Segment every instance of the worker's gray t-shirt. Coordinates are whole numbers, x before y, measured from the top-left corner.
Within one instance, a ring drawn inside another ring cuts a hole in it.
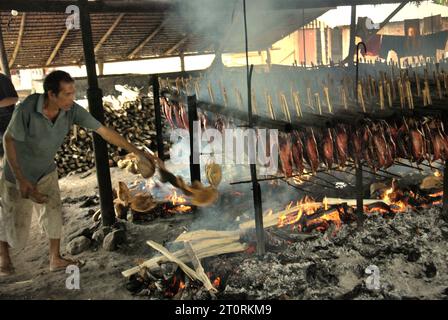
[[[16,107],[11,120],[4,135],[9,134],[14,138],[17,156],[17,160],[23,174],[31,183],[35,184],[44,176],[50,173],[56,169],[56,165],[54,159],[57,152],[71,128],[73,124],[92,130],[96,130],[102,125],[88,111],[78,104],[74,103],[71,109],[67,111],[61,109],[54,123],[43,114],[44,94],[32,94]],[[15,177],[7,161],[5,155],[4,160],[4,178],[10,182],[15,183]]]

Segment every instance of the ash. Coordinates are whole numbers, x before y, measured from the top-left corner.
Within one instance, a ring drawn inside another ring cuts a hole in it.
[[[222,292],[217,297],[221,299],[448,299],[448,276],[447,272],[448,252],[448,223],[440,218],[441,209],[434,207],[419,212],[411,211],[388,218],[372,213],[360,229],[356,223],[343,225],[339,232],[331,228],[322,234],[316,231],[316,237],[288,243],[282,250],[271,250],[262,259],[253,254],[237,254],[206,259],[206,266],[213,272],[222,276],[224,280]],[[365,271],[368,266],[377,266],[379,289],[371,288],[369,276]]]

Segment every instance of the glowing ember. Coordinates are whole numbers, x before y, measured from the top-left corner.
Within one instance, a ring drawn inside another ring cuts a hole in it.
[[[437,169],[434,173],[434,176],[437,177],[438,177],[442,176],[441,172],[438,170]]]
[[[166,197],[166,199],[172,203],[172,204],[176,207],[172,209],[168,209],[169,212],[177,213],[181,213],[188,212],[192,210],[191,206],[184,205],[187,201],[185,197],[178,195],[176,191],[173,191],[173,194]]]
[[[218,288],[220,286],[221,282],[221,278],[219,277],[218,277],[212,282],[214,283],[212,283],[215,288]]]
[[[184,282],[182,281],[180,281],[179,288],[179,290],[182,290],[186,287]]]

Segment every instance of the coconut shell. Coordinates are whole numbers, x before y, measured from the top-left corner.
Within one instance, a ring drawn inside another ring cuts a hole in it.
[[[146,179],[151,177],[154,175],[155,171],[155,166],[154,162],[146,158],[142,157],[137,160],[136,161],[137,168],[139,173]]]
[[[131,209],[137,212],[143,212],[141,213],[147,212],[156,207],[157,203],[155,202],[154,201],[151,195],[147,193],[137,193],[132,199],[130,203],[130,205]]]
[[[214,163],[206,165],[206,176],[209,182],[212,186],[217,187],[220,183],[222,179],[222,172],[221,168],[218,164]]]
[[[443,186],[443,176],[438,176],[440,177],[434,176],[428,176],[423,179],[420,185],[420,188],[423,190],[437,189],[441,189]]]
[[[118,184],[117,198],[126,206],[128,206],[129,201],[130,203],[131,198],[129,189],[125,183],[120,181]]]

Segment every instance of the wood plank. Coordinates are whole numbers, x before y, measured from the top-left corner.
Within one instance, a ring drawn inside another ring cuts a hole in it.
[[[103,36],[97,44],[94,49],[94,53],[96,54],[107,40],[116,28],[123,18],[125,14],[126,13],[121,13],[116,19],[108,30]]]
[[[213,295],[219,291],[214,287],[210,281],[209,277],[206,274],[201,264],[199,259],[195,253],[193,247],[192,248],[190,241],[189,243],[188,241],[184,243],[185,249],[189,257],[192,262],[195,269],[196,273],[200,279],[204,286],[210,293],[212,295]]]
[[[9,63],[9,65],[10,69],[13,65],[17,57],[19,50],[20,49],[23,37],[25,25],[26,15],[26,13],[23,13],[21,19],[19,33],[16,45],[10,60]]]
[[[65,28],[65,30],[55,47],[49,57],[46,63],[46,66],[49,66],[54,59],[56,57],[57,53],[62,45],[69,32],[69,28]]]
[[[156,36],[163,28],[166,24],[167,24],[168,20],[164,20],[160,25],[143,40],[127,57],[128,59],[132,59],[142,50],[144,46]]]
[[[292,213],[301,209],[305,209],[314,207],[318,207],[323,206],[323,202],[309,202],[311,203],[306,203],[297,205],[290,208],[268,215],[264,215],[263,220],[263,224],[264,228],[267,228],[278,224],[278,220],[280,216],[285,215]],[[250,220],[248,221],[240,224],[239,226],[240,230],[243,230],[251,228],[255,228],[255,220]]]
[[[176,263],[184,272],[188,277],[193,280],[197,280],[201,281],[197,273],[189,267],[165,248],[161,245],[155,242],[150,240],[151,241],[147,241],[147,244],[164,255],[170,261]]]
[[[197,230],[195,231],[183,233],[177,237],[174,241],[175,242],[190,241],[195,241],[208,239],[225,238],[230,238],[237,237],[241,236],[239,230],[226,231],[208,230]]]
[[[191,243],[199,259],[223,254],[239,252],[246,250],[248,246],[239,242],[231,241],[223,244],[218,238],[213,240],[196,243]],[[122,272],[123,277],[129,277],[137,273],[144,268],[151,270],[158,270],[159,264],[169,261],[163,256],[157,256],[145,261],[138,266],[129,269]],[[188,254],[186,252],[184,248],[173,253],[173,255],[179,259],[184,262],[188,262],[189,260]]]
[[[189,39],[189,36],[187,35],[178,42],[172,47],[166,51],[165,51],[164,55],[170,55],[172,53],[182,45]]]

